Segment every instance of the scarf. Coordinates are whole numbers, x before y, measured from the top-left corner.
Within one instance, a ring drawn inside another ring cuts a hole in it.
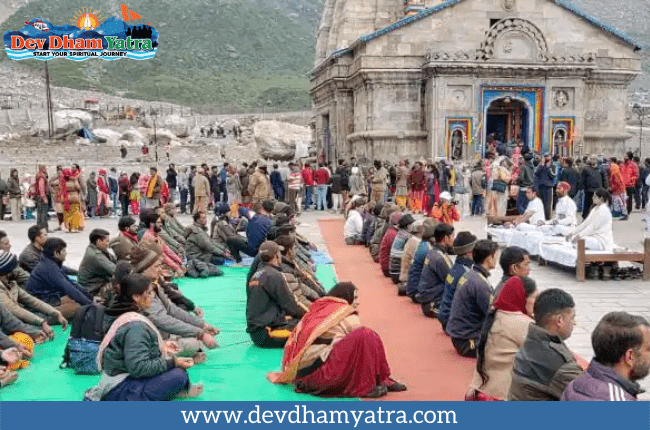
[[[291,334],[284,348],[284,356],[282,362],[282,372],[271,372],[266,376],[272,383],[287,384],[295,381],[301,359],[309,346],[332,327],[338,324],[356,311],[346,300],[334,297],[324,297],[313,302],[310,309],[302,318]]]
[[[158,174],[151,176],[148,182],[146,190],[146,194],[145,194],[147,198],[153,198],[155,189],[157,185],[158,179]]]
[[[129,231],[125,231],[123,232],[122,232],[124,236],[131,240],[136,244],[139,242],[137,234],[130,233]]]
[[[512,276],[503,286],[501,291],[493,304],[493,308],[509,312],[520,312],[526,315],[528,315],[526,308],[526,296],[522,280],[517,276]]]
[[[67,180],[72,179],[77,180],[81,174],[81,170],[74,170],[70,168],[62,169],[59,175],[61,199],[62,202],[66,211],[70,211],[69,193],[68,195]]]
[[[162,356],[165,356],[165,344],[160,333],[151,321],[141,314],[134,312],[128,312],[123,314],[115,320],[106,334],[99,347],[97,355],[97,365],[100,372],[102,371],[103,354],[115,336],[118,330],[123,326],[131,322],[137,321],[143,323],[152,331],[156,334],[158,341],[158,345]]]

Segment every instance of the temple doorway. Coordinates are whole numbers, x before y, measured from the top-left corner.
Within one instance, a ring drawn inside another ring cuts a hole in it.
[[[495,135],[498,141],[508,143],[522,139],[525,145],[529,145],[528,139],[529,133],[529,123],[530,113],[528,107],[521,101],[509,97],[505,97],[493,101],[489,106],[486,113],[486,136]]]

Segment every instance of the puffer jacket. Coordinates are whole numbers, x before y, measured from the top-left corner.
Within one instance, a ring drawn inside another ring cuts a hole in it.
[[[227,254],[227,251],[225,247],[212,241],[207,232],[207,227],[196,223],[186,228],[185,232],[186,246],[186,255],[188,260],[195,259],[207,263],[214,264],[213,262],[215,257],[225,258]]]
[[[418,291],[418,287],[421,275],[423,269],[427,254],[431,251],[432,247],[431,243],[427,240],[422,240],[415,252],[413,260],[408,272],[406,291],[407,296],[414,298]]]
[[[399,279],[401,272],[401,267],[402,257],[404,253],[404,248],[411,235],[406,229],[399,229],[392,244],[390,251],[389,272],[391,278],[395,284],[399,283]]]
[[[374,229],[376,218],[373,214],[364,214],[363,216],[364,222],[363,220],[362,237],[362,242],[368,247],[370,243],[374,234]]]
[[[389,226],[383,236],[379,249],[379,260],[382,272],[387,278],[390,274],[389,270],[390,262],[390,254],[393,242],[397,234],[397,228],[393,226]]]
[[[369,245],[370,253],[373,258],[374,262],[379,262],[379,250],[381,242],[386,231],[388,227],[388,224],[386,220],[378,216],[375,223],[373,235]]]
[[[611,368],[592,360],[586,372],[571,382],[562,395],[560,400],[565,401],[637,401],[637,395],[643,392],[640,386],[636,383],[625,379],[619,375]]]

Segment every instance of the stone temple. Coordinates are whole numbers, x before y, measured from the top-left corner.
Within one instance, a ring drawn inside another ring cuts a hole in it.
[[[329,160],[352,156],[369,159],[439,157],[470,160],[483,153],[487,136],[495,132],[502,140],[521,139],[537,152],[574,156],[592,154],[619,155],[630,135],[625,132],[627,86],[641,72],[640,45],[622,32],[584,13],[566,0],[448,0],[444,2],[408,0],[327,0],[317,38],[315,67],[311,72],[311,91],[315,106],[317,143]]]

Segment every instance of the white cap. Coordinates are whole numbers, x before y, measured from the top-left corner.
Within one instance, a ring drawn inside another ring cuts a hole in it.
[[[441,193],[440,194],[440,199],[443,200],[451,201],[452,199],[452,197],[450,193],[446,191],[445,191]]]

